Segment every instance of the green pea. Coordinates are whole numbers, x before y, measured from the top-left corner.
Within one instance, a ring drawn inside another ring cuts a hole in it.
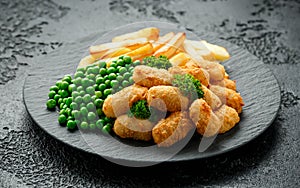
[[[132,61],[131,57],[126,55],[123,57],[123,61],[127,64],[130,64]]]
[[[70,107],[73,111],[74,110],[78,109],[78,104],[76,102],[72,102],[70,105]]]
[[[133,76],[129,77],[128,82],[129,80],[130,85],[134,83],[134,81],[132,77]]]
[[[70,106],[70,105],[72,102],[72,97],[68,97],[66,101],[66,105],[69,106]]]
[[[82,97],[86,94],[84,90],[83,90],[79,92],[80,96],[82,96]]]
[[[97,111],[98,116],[102,116],[104,114],[101,108],[98,108]]]
[[[73,129],[77,126],[76,125],[75,121],[71,120],[70,119],[67,123],[67,128],[72,130]]]
[[[102,96],[102,92],[100,91],[96,91],[95,94],[97,98],[101,98]]]
[[[128,72],[132,72],[134,69],[134,67],[129,67],[128,70]]]
[[[96,116],[94,112],[88,112],[87,119],[90,121],[92,121],[96,119]]]
[[[122,61],[124,56],[122,55],[121,57],[120,55],[118,59],[122,59]]]
[[[84,121],[82,123],[81,121],[80,128],[85,129],[89,128],[88,127],[88,123]]]
[[[62,109],[67,109],[68,107],[65,103],[62,107]]]
[[[66,109],[61,109],[59,113],[60,115],[64,114],[62,115],[67,115]]]
[[[122,83],[122,86],[125,87],[129,86],[129,82],[126,80],[125,79]]]
[[[68,89],[69,83],[65,81],[62,81],[59,88],[62,90],[64,90]]]
[[[84,73],[80,71],[79,71],[75,73],[74,78],[83,78],[84,77]]]
[[[82,79],[81,77],[77,77],[77,78],[73,80],[73,83],[77,86],[81,85]]]
[[[84,73],[86,71],[84,67],[80,67],[82,68],[77,68],[77,72],[83,72]]]
[[[50,91],[53,91],[58,92],[59,88],[60,87],[55,86],[51,86],[50,89]]]
[[[131,77],[131,74],[128,72],[126,72],[126,74],[125,72],[123,76],[126,81],[127,79],[128,81],[129,77]]]
[[[91,80],[95,80],[95,75],[94,74],[90,74],[85,77]],[[97,71],[97,73],[98,73],[98,72]]]
[[[110,73],[108,77],[110,81],[111,80],[115,80],[117,76],[115,73]]]
[[[122,76],[118,75],[116,79],[117,81],[122,82],[123,78]]]
[[[79,92],[75,91],[73,91],[72,94],[72,96],[74,99],[80,95]]]
[[[62,97],[61,99],[60,97],[57,102],[58,105],[60,105],[63,101]]]
[[[134,63],[133,61],[133,66],[137,66],[141,64],[142,63],[138,60],[137,59]]]
[[[82,103],[83,102],[83,98],[80,96],[79,96],[75,98],[75,102],[78,104]]]
[[[87,78],[83,78],[81,83],[84,88],[88,87],[90,83],[89,79]]]
[[[88,111],[86,107],[82,107],[80,110],[80,113],[82,117],[86,117],[88,115]]]
[[[48,95],[49,99],[53,99],[56,94],[56,92],[54,91],[50,91]]]
[[[96,99],[94,103],[95,104],[97,108],[102,108],[103,103],[104,103],[103,99]]]
[[[107,72],[106,68],[100,68],[99,73],[103,76],[104,76],[108,73]]]
[[[67,116],[71,116],[71,114],[72,110],[70,108],[66,108],[66,112]]]
[[[91,96],[89,94],[85,94],[83,98],[83,102],[87,104],[87,103],[91,102]]]
[[[106,62],[102,61],[101,60],[98,64],[100,69],[103,68],[107,67],[106,66]]]
[[[112,80],[110,84],[111,87],[113,88],[117,88],[119,84],[120,83],[116,80]]]
[[[59,89],[60,87],[60,85],[62,81],[60,80],[56,82],[56,85]]]
[[[65,81],[69,83],[70,85],[72,83],[72,79],[70,75],[66,75],[63,79],[63,81]]]
[[[116,68],[118,66],[116,62],[112,62],[110,65],[110,67],[112,67]]]
[[[96,107],[95,109],[95,106],[93,102],[91,102],[86,105],[86,106],[89,112],[90,111],[95,111]]]
[[[81,103],[79,106],[80,110],[82,107],[86,107],[86,104],[85,103]]]
[[[94,80],[89,80],[89,85],[92,86],[96,83],[95,82]]]
[[[89,124],[89,128],[92,130],[93,130],[97,127],[96,126],[94,123],[90,123],[92,124]]]
[[[98,74],[100,70],[98,66],[95,66],[92,70],[93,75],[94,74]]]
[[[117,61],[117,65],[120,66],[124,66],[125,64],[125,63],[122,59],[118,59]]]
[[[81,122],[79,121],[81,120],[75,119],[75,122],[77,126],[79,126]]]
[[[98,85],[104,82],[104,78],[103,77],[100,77],[96,78],[96,84],[98,84]]]
[[[123,75],[123,74],[127,72],[127,69],[125,67],[121,67],[119,70],[119,73]]]
[[[64,98],[63,101],[63,103],[66,103],[67,99],[68,98]]]
[[[110,89],[105,89],[103,93],[105,97],[106,97],[112,93],[112,90]]]
[[[92,101],[95,101],[97,97],[95,96],[97,95],[94,95],[91,97]]]
[[[107,117],[105,117],[102,119],[106,122],[104,123],[111,123],[112,121],[112,119]]]
[[[81,114],[80,113],[78,110],[74,110],[72,111],[72,115],[75,119],[79,119]]]
[[[66,123],[67,119],[65,115],[61,114],[58,118],[59,125],[60,124],[62,125]]]
[[[107,124],[102,128],[102,132],[105,134],[109,134],[111,131],[111,124],[107,123],[109,124]]]
[[[93,67],[89,67],[86,72],[86,74],[90,74],[93,73]]]
[[[98,87],[99,91],[104,91],[106,89],[106,85],[104,84],[100,84]]]
[[[101,130],[102,130],[103,127],[105,123],[103,119],[99,119],[96,123],[96,127]]]
[[[110,80],[106,80],[105,82],[106,88],[109,88],[110,87],[110,83],[111,81]]]
[[[110,80],[109,79],[108,75],[106,75],[102,78],[104,78],[104,83],[106,80]]]
[[[112,67],[110,67],[107,69],[107,73],[109,73],[107,74],[114,73],[116,72],[116,68]]]
[[[68,91],[64,90],[59,90],[62,91],[58,94],[60,94],[62,98],[65,98],[69,96],[69,95]]]
[[[86,88],[86,92],[91,95],[94,95],[95,93],[95,89],[91,86],[90,86]]]
[[[49,99],[46,104],[47,108],[51,110],[55,108],[56,106],[56,101],[53,99]]]
[[[78,86],[77,88],[77,92],[83,91],[84,90],[83,86]]]
[[[74,121],[74,117],[73,117],[70,115],[67,119],[67,121],[72,120]]]
[[[57,103],[58,101],[61,97],[59,94],[55,94],[54,98],[53,98]]]

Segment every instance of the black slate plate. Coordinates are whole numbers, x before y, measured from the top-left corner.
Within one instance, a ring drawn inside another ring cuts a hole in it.
[[[205,34],[197,36],[200,38],[225,47],[232,56],[231,59],[223,63],[231,78],[237,81],[237,88],[244,100],[245,104],[240,123],[230,131],[222,135],[218,135],[211,146],[204,152],[198,152],[199,141],[199,137],[193,137],[181,151],[174,156],[169,154],[170,151],[160,151],[156,146],[148,147],[142,147],[142,143],[132,140],[130,145],[120,139],[93,133],[83,133],[79,131],[71,132],[60,126],[57,121],[58,114],[47,110],[45,106],[49,87],[66,74],[73,74],[81,58],[88,54],[87,48],[97,40],[97,44],[110,41],[112,37],[118,34],[130,32],[148,26],[155,26],[161,28],[161,33],[165,33],[171,31],[183,31],[178,27],[167,23],[146,22],[120,28],[104,35],[104,37],[99,38],[102,34],[95,34],[65,45],[57,50],[47,55],[37,59],[37,66],[33,67],[29,74],[24,85],[24,99],[27,110],[37,124],[48,133],[57,139],[67,144],[85,151],[100,155],[117,163],[130,166],[144,166],[163,161],[180,161],[204,158],[224,153],[241,146],[255,138],[263,132],[274,120],[278,111],[280,103],[280,91],[277,81],[271,71],[265,67],[263,63],[247,51],[239,47],[225,41],[219,39],[215,36]],[[198,37],[185,30],[188,39],[196,39]],[[179,147],[183,147],[186,143],[182,143]]]

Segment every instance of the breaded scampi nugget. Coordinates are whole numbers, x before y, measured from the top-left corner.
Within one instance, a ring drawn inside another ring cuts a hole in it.
[[[201,84],[202,84],[207,87],[209,84],[209,75],[206,71],[202,71],[204,70],[200,68],[186,68],[182,66],[183,67],[175,66],[168,69],[169,72],[174,75],[175,74],[181,74],[181,75],[185,74],[189,74],[195,77],[195,79],[199,80]]]
[[[139,65],[134,68],[133,76],[132,77],[135,83],[139,85],[144,86],[149,88],[153,86],[164,85],[172,85],[172,81],[173,77],[172,76],[167,70],[163,69],[159,69],[143,65]]]
[[[222,122],[219,119],[214,113],[209,105],[202,99],[196,99],[191,105],[189,109],[189,114],[192,121],[196,124],[197,130],[198,133],[206,137],[209,137],[214,135],[218,133],[221,126],[222,126]]]
[[[128,117],[128,116],[126,113],[125,115],[119,116],[116,120],[114,124],[113,129],[116,134],[122,138],[131,138],[136,140],[140,140],[149,141],[152,139],[152,129],[154,125],[148,120],[144,120],[133,118]]]
[[[170,146],[186,137],[187,134],[194,128],[195,128],[195,125],[189,120],[187,112],[174,112],[171,114],[166,118],[159,121],[154,127],[152,131],[152,135],[155,143],[157,143],[159,147],[166,147]]]
[[[115,118],[121,115],[126,113],[135,101],[146,99],[146,95],[148,90],[146,87],[144,87],[137,85],[133,85],[128,87],[127,87],[116,93],[107,97],[104,102],[103,105],[102,109],[104,113],[107,117]]]
[[[214,85],[218,85],[219,86],[228,88],[233,90],[236,91],[236,82],[235,80],[231,80],[227,78],[222,79],[224,80],[218,81],[214,81],[210,84]]]
[[[241,113],[242,111],[242,106],[244,106],[244,103],[242,98],[240,94],[235,91],[234,90],[219,86],[215,85],[211,85],[210,88],[210,90],[220,98],[222,102],[230,107],[234,108],[238,113]]]
[[[147,95],[147,101],[149,105],[154,107],[162,111],[176,112],[177,111],[186,110],[188,107],[189,103],[189,99],[181,94],[181,93],[177,87],[169,86],[154,86],[149,89]]]
[[[219,109],[214,112],[215,114],[219,119],[222,123],[222,125],[219,131],[219,133],[224,133],[228,131],[234,127],[240,120],[240,118],[238,114],[235,109],[232,108],[226,105],[222,105]]]
[[[218,96],[213,93],[213,92],[203,85],[202,84],[202,89],[204,93],[203,99],[205,100],[210,107],[214,110],[218,108],[222,105],[222,103]]]

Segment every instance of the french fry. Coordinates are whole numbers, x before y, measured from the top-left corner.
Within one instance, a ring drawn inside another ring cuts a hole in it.
[[[81,59],[80,64],[79,62],[78,68],[82,67],[86,67],[88,65],[92,64],[97,60],[95,58],[90,55],[87,56]]]
[[[203,61],[204,59],[203,60],[202,56],[199,55],[195,49],[191,41],[189,40],[185,40],[183,44],[184,51],[189,55],[195,60],[199,62]]]
[[[175,55],[171,58],[169,60],[172,64],[174,66],[184,66],[187,62],[191,60],[191,57],[187,54],[183,52],[178,53],[177,55]]]
[[[132,59],[134,61],[138,59],[139,60],[143,58],[152,54],[153,54],[153,47],[151,43],[149,41],[148,44],[147,44],[143,46],[125,54],[126,55],[130,56]]]
[[[174,32],[170,32],[168,33],[163,36],[158,38],[158,40],[153,42],[153,50],[156,51],[162,47],[164,45],[169,42],[172,38],[173,36],[174,38],[175,34]]]
[[[206,41],[202,40],[201,43],[207,47],[213,54],[216,60],[223,61],[224,61],[230,58],[230,56],[226,49],[223,47],[217,45],[211,44]]]
[[[158,50],[154,53],[154,56],[159,57],[157,56],[164,55],[168,58],[175,54],[175,53],[178,49],[183,43],[185,41],[186,35],[185,33],[179,32],[181,33],[177,33],[171,40]]]
[[[122,47],[123,48],[112,49],[107,51],[104,55],[99,58],[103,59],[110,58],[118,56],[120,56],[131,51],[131,49],[130,48]]]
[[[216,60],[214,54],[201,42],[200,41],[188,40],[188,44],[189,42],[194,48],[197,54],[198,53],[203,59],[207,60],[212,61]]]
[[[154,27],[150,27],[148,28],[142,29],[138,31],[121,35],[113,38],[112,41],[113,42],[118,42],[126,40],[130,40],[140,38],[146,38],[148,41],[153,40],[157,40],[159,36],[159,29]]]
[[[135,49],[140,47],[148,43],[147,39],[145,38],[139,38],[132,40],[128,40],[119,42],[115,42],[102,44],[101,45],[91,46],[89,49],[90,54],[96,59],[97,59],[103,56],[108,50],[120,48],[124,47],[132,49]]]

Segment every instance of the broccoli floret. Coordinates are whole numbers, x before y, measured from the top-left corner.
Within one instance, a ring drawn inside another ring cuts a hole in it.
[[[199,80],[195,79],[194,76],[193,76],[189,74],[185,74],[183,75],[174,75],[174,79],[172,82],[172,83],[176,88],[177,86],[182,93],[182,94],[193,100],[197,99],[198,98],[202,98],[204,94],[204,93],[201,88],[201,84]]]
[[[151,113],[146,100],[140,100],[136,102],[135,102],[130,109],[128,113],[129,118],[130,117],[134,117],[133,116],[139,119],[148,119],[151,115]]]
[[[151,67],[155,67],[160,69],[164,69],[168,70],[168,68],[172,67],[172,65],[166,56],[161,55],[161,56],[158,57],[158,58],[154,56],[145,57],[143,60],[143,64]]]

